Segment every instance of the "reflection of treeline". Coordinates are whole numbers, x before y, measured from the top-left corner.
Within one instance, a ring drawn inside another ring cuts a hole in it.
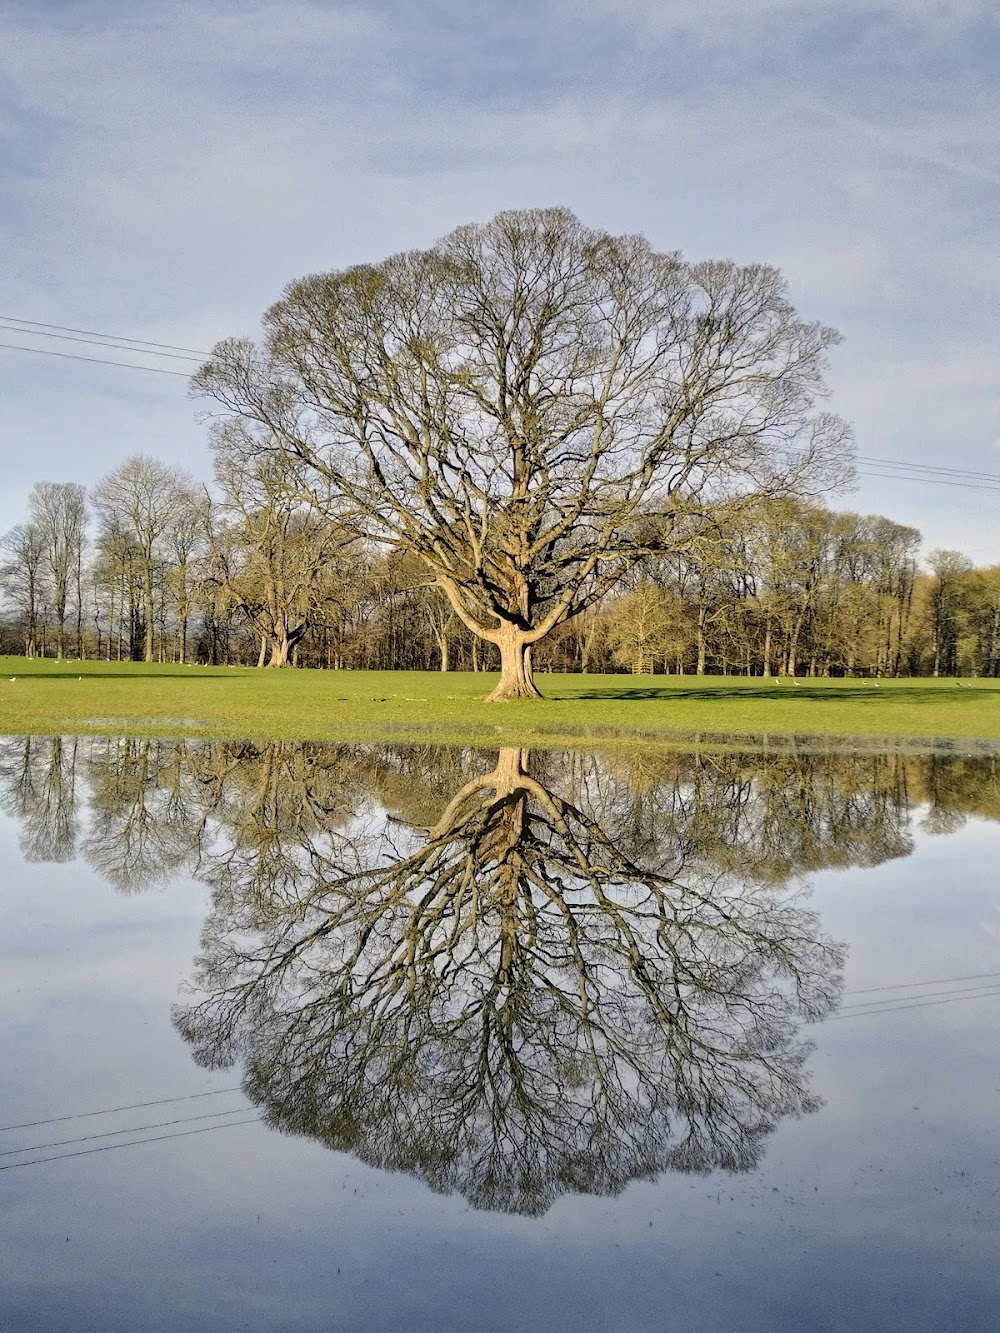
[[[462,625],[413,555],[389,554],[321,518],[288,479],[248,469],[223,454],[217,461],[217,495],[211,496],[177,470],[145,457],[131,458],[87,494],[80,485],[39,483],[30,494],[28,519],[0,538],[0,651],[39,655],[126,659],[390,669],[491,668],[498,664],[494,645],[479,641]],[[977,569],[957,551],[933,551],[927,571],[917,568],[918,531],[878,516],[835,513],[811,501],[772,499],[709,523],[671,556],[642,562],[602,604],[570,621],[534,647],[537,667],[574,671],[678,671],[765,675],[999,675],[1000,671],[1000,565]]]
[[[539,1215],[565,1192],[605,1194],[665,1171],[751,1170],[781,1120],[815,1110],[801,1025],[828,1017],[839,1001],[843,947],[825,935],[796,878],[827,865],[870,865],[910,851],[909,826],[915,811],[934,829],[954,827],[969,811],[1000,818],[1000,760],[908,754],[596,754],[310,743],[227,743],[126,737],[9,739],[0,744],[0,801],[22,824],[26,855],[67,859],[77,850],[121,891],[134,891],[177,874],[191,874],[212,891],[190,993],[173,1018],[200,1064],[241,1068],[244,1089],[269,1124],[465,1197],[475,1206]]]
[[[243,877],[251,865],[258,883],[306,865],[320,844],[384,808],[405,824],[430,827],[457,787],[493,763],[483,752],[449,747],[389,747],[288,742],[211,742],[162,738],[69,738],[36,736],[0,741],[0,807],[20,822],[23,851],[32,860],[66,860],[81,853],[115,886],[134,889],[195,868],[220,880]],[[953,829],[968,815],[1000,820],[1000,758],[903,753],[717,753],[641,752],[626,755],[538,752],[533,768],[573,799],[585,800],[617,843],[643,855],[666,836],[701,864],[774,882],[829,866],[868,865],[909,853],[912,816],[932,831]]]

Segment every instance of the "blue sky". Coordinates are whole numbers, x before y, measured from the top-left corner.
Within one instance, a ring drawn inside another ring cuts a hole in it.
[[[501,207],[567,204],[589,225],[645,234],[657,248],[778,264],[801,313],[838,326],[846,338],[831,360],[832,407],[853,422],[861,454],[1000,473],[998,198],[1000,194],[1000,24],[987,0],[842,0],[835,8],[807,0],[610,0],[332,4],[302,0],[34,3],[0,6],[0,314],[204,348],[228,333],[254,333],[261,313],[291,278],[428,243],[461,222],[486,219]],[[20,519],[33,480],[92,481],[139,449],[209,476],[205,436],[183,380],[0,349],[0,532]],[[997,494],[869,478],[837,503],[920,526],[928,546],[958,546],[979,562],[1000,562]],[[0,330],[0,341],[29,341]]]

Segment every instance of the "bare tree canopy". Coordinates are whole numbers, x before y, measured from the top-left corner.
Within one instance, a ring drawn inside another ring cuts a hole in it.
[[[25,657],[32,659],[37,655],[37,631],[40,608],[42,573],[45,554],[45,536],[35,522],[17,525],[0,539],[0,587],[7,601],[17,609],[23,626],[23,644]]]
[[[70,587],[75,572],[79,605],[79,578],[87,517],[85,487],[72,483],[38,482],[33,487],[28,501],[32,524],[42,538],[46,566],[52,594],[56,633],[56,656],[59,661],[64,658],[66,609]],[[78,634],[78,656],[80,651]]]
[[[154,580],[158,545],[181,515],[196,502],[190,478],[182,470],[141,454],[132,456],[102,480],[93,491],[94,503],[104,532],[122,534],[134,543],[140,562],[144,624],[143,656],[146,663],[153,660],[155,619]]]
[[[798,318],[777,269],[728,261],[693,263],[653,250],[642,237],[616,236],[587,228],[565,209],[502,212],[487,224],[460,227],[432,248],[293,282],[265,316],[263,345],[237,339],[221,342],[194,380],[195,389],[260,433],[261,448],[278,446],[302,459],[345,505],[364,517],[372,538],[417,552],[465,625],[501,650],[503,678],[492,698],[534,696],[530,646],[602,597],[651,547],[675,542],[680,518],[723,495],[808,492],[843,482],[850,473],[849,432],[841,419],[815,410],[834,330]]]
[[[343,573],[346,549],[356,542],[356,531],[349,526],[330,522],[320,510],[329,510],[329,504],[308,503],[309,489],[303,485],[301,461],[278,450],[260,451],[241,422],[232,422],[214,434],[215,474],[222,496],[219,522],[214,526],[211,559],[212,576],[262,638],[261,665],[265,646],[270,646],[270,667],[287,666],[295,649],[318,618],[318,609],[331,578]]]

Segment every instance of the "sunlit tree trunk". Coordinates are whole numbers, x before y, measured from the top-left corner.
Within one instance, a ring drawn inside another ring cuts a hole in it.
[[[274,636],[270,638],[271,646],[270,657],[267,664],[269,668],[281,668],[295,665],[295,652],[307,629],[307,625],[301,625],[290,630],[280,622],[276,627]]]
[[[531,646],[522,630],[512,627],[506,627],[498,633],[497,642],[501,656],[501,679],[488,697],[488,701],[495,702],[523,698],[536,699],[542,697],[534,684],[531,657]]]

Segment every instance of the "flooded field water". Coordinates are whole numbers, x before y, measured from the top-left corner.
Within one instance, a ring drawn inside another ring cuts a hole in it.
[[[1000,758],[912,752],[582,753],[343,745],[42,737],[0,739],[0,1060],[0,1327],[5,1333],[316,1330],[761,1330],[994,1330],[1000,1293]]]

